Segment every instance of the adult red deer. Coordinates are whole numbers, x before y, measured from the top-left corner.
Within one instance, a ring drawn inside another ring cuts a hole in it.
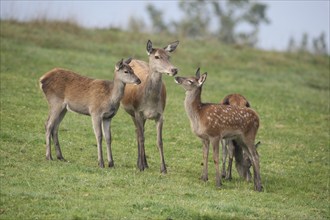
[[[210,141],[213,146],[213,157],[216,168],[216,186],[221,188],[221,176],[219,170],[219,143],[222,138],[230,138],[238,142],[248,154],[252,162],[254,173],[254,186],[255,190],[260,191],[262,190],[260,172],[259,157],[254,144],[259,125],[259,118],[256,112],[250,108],[244,108],[236,106],[208,103],[202,103],[201,98],[202,87],[207,77],[207,72],[200,76],[199,68],[196,73],[196,77],[175,77],[175,81],[185,89],[186,93],[184,104],[191,126],[193,132],[202,140],[203,146],[203,170],[201,180],[208,181],[208,159],[209,147]]]
[[[123,96],[126,83],[135,84],[140,84],[141,82],[129,65],[131,58],[125,61],[121,60],[115,65],[114,77],[113,81],[93,79],[80,75],[71,71],[58,68],[52,70],[43,75],[40,79],[40,86],[47,100],[49,107],[49,114],[45,125],[46,131],[46,160],[52,160],[51,151],[51,139],[52,137],[55,147],[58,160],[64,160],[60,147],[58,136],[58,132],[59,126],[67,111],[70,110],[77,113],[91,116],[93,127],[97,142],[98,156],[98,162],[100,167],[104,168],[104,164],[102,150],[102,129],[104,134],[107,146],[108,167],[114,166],[111,148],[111,134],[110,126],[111,120],[115,115],[120,105],[120,101]]]
[[[178,69],[171,64],[169,60],[169,54],[175,50],[179,43],[178,41],[172,43],[163,48],[153,48],[152,43],[149,39],[146,48],[149,59],[149,63],[138,60],[134,60],[129,64],[135,73],[142,81],[139,86],[132,86],[128,85],[126,86],[124,96],[121,103],[127,113],[131,115],[133,121],[136,128],[137,141],[138,145],[138,156],[137,165],[141,172],[148,167],[145,151],[144,140],[144,127],[147,119],[156,120],[157,136],[157,143],[161,159],[161,166],[160,170],[163,174],[167,172],[164,157],[162,136],[163,118],[163,114],[166,103],[166,90],[165,85],[162,81],[162,75],[165,74],[172,76],[177,75]]]

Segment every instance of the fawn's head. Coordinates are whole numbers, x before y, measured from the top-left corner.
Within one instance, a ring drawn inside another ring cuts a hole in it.
[[[252,177],[252,175],[250,171],[250,167],[252,166],[252,162],[247,152],[244,150],[240,153],[237,152],[237,148],[235,148],[235,154],[240,154],[239,156],[242,158],[237,158],[237,155],[236,158],[236,167],[239,174],[241,176],[247,181],[251,181]],[[255,149],[256,147],[257,149],[261,142],[260,141],[255,145]],[[256,153],[258,154],[257,150]]]
[[[200,76],[200,68],[198,68],[196,72],[196,77],[175,77],[175,81],[176,83],[181,85],[186,91],[192,91],[198,88],[202,87],[202,86],[205,81],[207,77],[207,72],[206,72]]]
[[[149,64],[152,69],[157,72],[162,73],[169,74],[167,75],[173,76],[177,74],[178,73],[178,69],[171,64],[169,60],[170,60],[170,58],[169,53],[173,52],[175,50],[179,43],[179,41],[176,41],[170,44],[163,48],[154,48],[152,47],[152,43],[149,39],[146,47],[147,53],[149,56]]]
[[[115,66],[115,77],[120,80],[124,83],[135,84],[137,85],[141,83],[140,79],[135,75],[133,70],[128,64],[131,62],[132,58],[128,58],[128,59],[124,61],[122,58]]]

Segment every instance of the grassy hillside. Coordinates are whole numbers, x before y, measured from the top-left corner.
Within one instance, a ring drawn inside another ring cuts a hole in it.
[[[205,102],[218,102],[228,93],[240,93],[247,97],[253,108],[260,114],[261,126],[257,137],[262,143],[259,149],[261,164],[261,177],[265,192],[259,193],[253,191],[253,183],[247,183],[239,177],[234,169],[232,181],[224,181],[220,190],[215,187],[214,166],[210,156],[209,180],[206,184],[200,180],[202,156],[201,142],[192,133],[183,106],[184,90],[175,84],[173,78],[164,76],[168,94],[163,135],[165,158],[168,169],[168,175],[159,174],[160,160],[157,148],[154,122],[148,121],[146,127],[146,151],[150,168],[143,172],[136,169],[137,149],[133,124],[129,116],[121,109],[112,122],[114,169],[101,169],[97,167],[97,150],[90,117],[68,113],[62,123],[59,134],[63,155],[69,162],[45,161],[44,123],[47,116],[47,105],[38,85],[39,76],[55,67],[63,67],[94,78],[112,79],[115,62],[130,56],[147,61],[145,46],[149,38],[155,46],[162,47],[177,39],[170,37],[122,32],[117,30],[86,30],[69,23],[43,22],[22,23],[1,21],[1,68],[0,195],[0,219],[330,219],[329,197],[329,57],[318,57],[307,54],[290,54],[260,51],[246,48],[232,48],[213,41],[194,41],[180,38],[180,44],[172,57],[172,63],[178,67],[180,76],[194,75],[197,67],[208,72],[208,78],[204,86],[202,97]]]

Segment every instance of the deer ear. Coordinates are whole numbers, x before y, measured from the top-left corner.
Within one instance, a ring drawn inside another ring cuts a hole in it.
[[[200,76],[200,67],[199,67],[196,72],[196,78],[198,78],[199,80]]]
[[[115,66],[116,71],[117,71],[122,68],[123,64],[123,59],[121,59]]]
[[[206,72],[199,78],[198,82],[200,87],[201,86],[202,86],[205,81],[207,77],[207,72]]]
[[[124,62],[127,64],[129,64],[132,60],[131,56],[130,58],[126,59]]]
[[[175,50],[179,43],[179,41],[176,41],[172,43],[163,48],[165,51],[169,52],[173,52]]]
[[[149,40],[148,40],[146,48],[148,56],[149,55],[151,54],[153,50],[152,46],[152,42]]]

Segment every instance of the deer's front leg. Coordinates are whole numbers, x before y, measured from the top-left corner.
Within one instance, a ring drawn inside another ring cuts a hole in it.
[[[222,184],[221,179],[219,167],[219,143],[220,139],[218,138],[212,138],[211,140],[213,148],[213,158],[215,166],[216,174],[216,185],[217,187],[221,187]]]
[[[138,144],[138,158],[137,165],[140,170],[141,171],[142,171],[146,168],[148,168],[148,166],[145,153],[144,144],[144,130],[145,120],[140,113],[136,113],[134,118],[133,119],[134,123],[136,127],[137,140]]]
[[[111,129],[110,127],[111,123],[111,119],[103,119],[103,131],[105,138],[107,147],[107,151],[108,167],[114,167],[114,163],[112,154],[111,143]]]
[[[160,155],[161,161],[161,167],[160,169],[161,173],[167,173],[164,157],[163,148],[162,134],[163,120],[162,116],[157,120],[156,124],[157,130],[157,144]]]
[[[211,142],[207,139],[204,139],[202,140],[203,144],[203,169],[201,178],[203,181],[207,181],[208,179],[208,162],[209,146],[209,142]]]
[[[93,126],[94,131],[97,143],[98,153],[98,163],[101,168],[104,168],[104,163],[102,149],[102,121],[100,117],[96,116],[92,116],[92,120]]]

